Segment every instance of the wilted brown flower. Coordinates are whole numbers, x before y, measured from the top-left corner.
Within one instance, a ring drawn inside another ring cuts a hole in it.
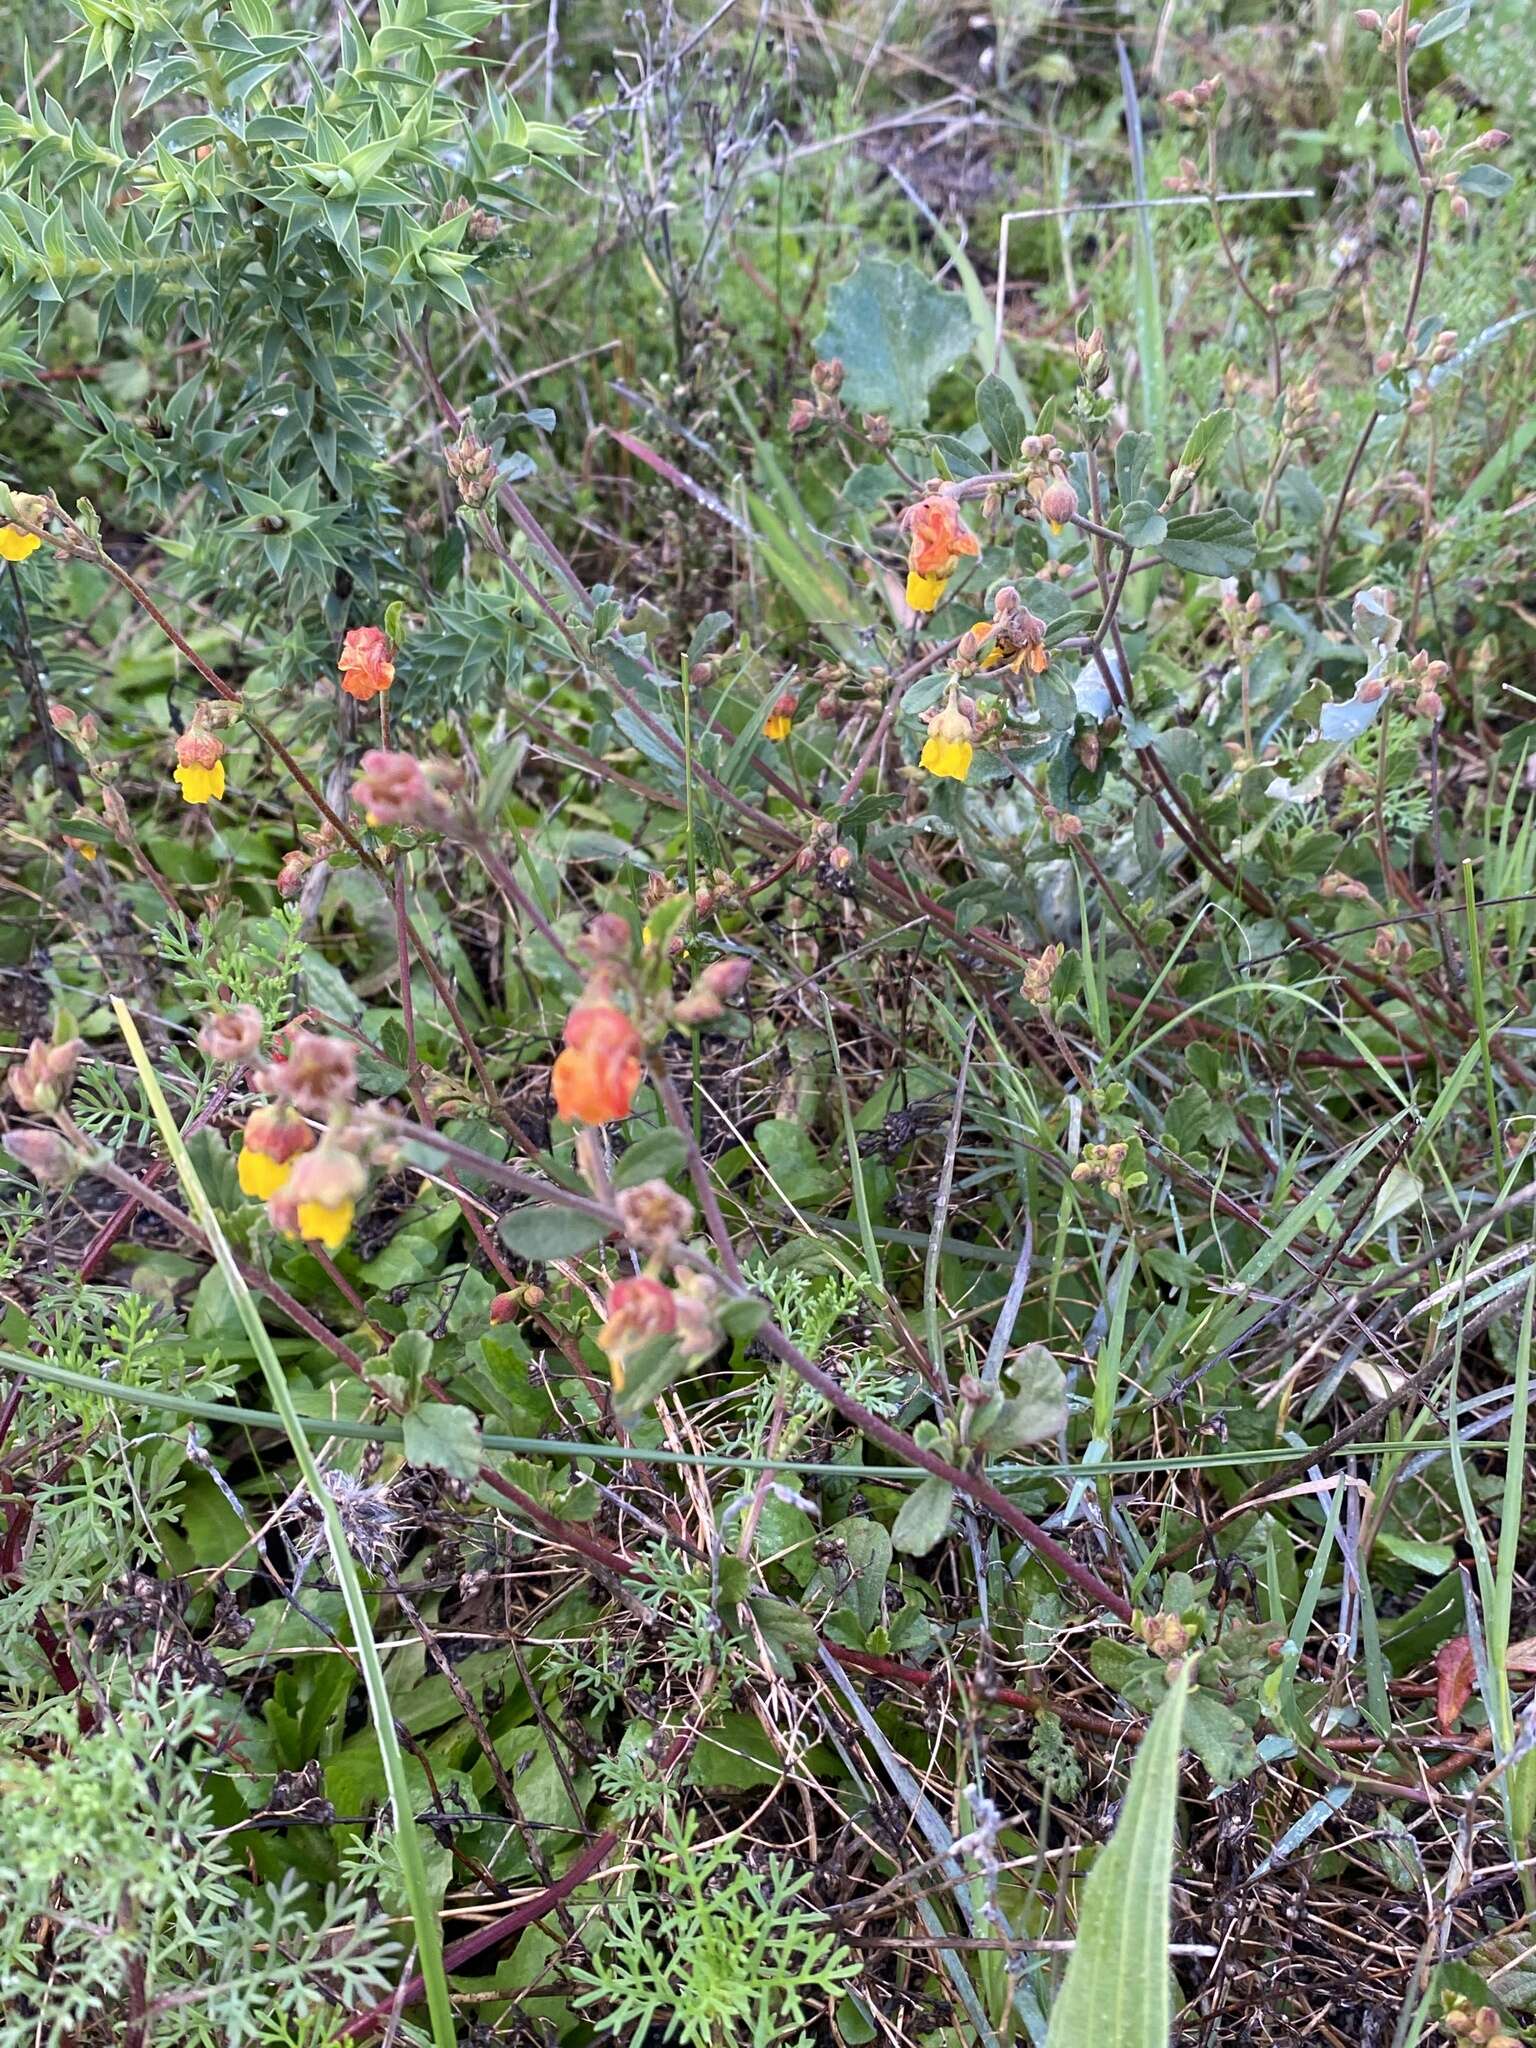
[[[263,1022],[260,1011],[251,1005],[241,1005],[232,1010],[210,1014],[204,1021],[198,1033],[199,1046],[209,1058],[221,1063],[230,1064],[249,1059],[259,1048],[263,1033]]]
[[[275,1059],[256,1076],[258,1085],[266,1092],[283,1097],[308,1116],[323,1117],[338,1103],[353,1101],[357,1084],[356,1053],[350,1042],[300,1029],[291,1034],[284,1057]]]
[[[643,1254],[668,1255],[679,1241],[687,1236],[693,1224],[694,1211],[688,1200],[658,1178],[618,1191],[616,1203],[626,1240]]]
[[[369,826],[424,824],[434,821],[442,809],[421,763],[411,754],[370,748],[362,757],[361,772],[351,788],[352,800],[362,808]]]

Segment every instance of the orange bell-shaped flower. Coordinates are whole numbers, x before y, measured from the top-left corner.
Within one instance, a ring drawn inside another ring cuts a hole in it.
[[[569,1014],[564,1030],[565,1047],[554,1063],[552,1083],[557,1111],[562,1118],[596,1127],[627,1117],[644,1071],[640,1056],[644,1045],[630,1017],[611,1003],[581,1004]]]

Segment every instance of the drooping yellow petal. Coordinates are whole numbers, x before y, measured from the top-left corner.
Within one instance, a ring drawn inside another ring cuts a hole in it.
[[[184,799],[188,804],[203,805],[214,799],[221,799],[225,792],[225,773],[223,761],[218,759],[210,768],[197,765],[179,765],[174,772],[174,778],[180,787]]]
[[[911,610],[921,613],[930,613],[935,610],[942,597],[948,581],[947,577],[923,574],[914,570],[909,571],[906,584],[906,601]]]
[[[764,730],[765,736],[771,741],[777,742],[787,738],[792,729],[792,718],[787,715],[776,713],[769,716],[765,723]]]
[[[974,752],[973,746],[969,741],[946,738],[932,733],[925,743],[920,758],[922,768],[936,777],[966,781]]]
[[[0,559],[11,562],[25,561],[41,547],[42,543],[39,537],[13,525],[7,524],[0,527]]]
[[[240,1188],[247,1197],[265,1202],[285,1186],[293,1170],[291,1161],[280,1161],[248,1145],[243,1147],[237,1158],[237,1172]]]
[[[300,1235],[305,1239],[320,1241],[330,1252],[339,1249],[349,1233],[355,1212],[355,1204],[349,1199],[339,1203],[301,1202],[297,1205],[297,1221]]]

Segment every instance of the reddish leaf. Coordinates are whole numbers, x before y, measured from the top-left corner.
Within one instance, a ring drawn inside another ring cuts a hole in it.
[[[1475,1687],[1475,1666],[1469,1637],[1462,1635],[1450,1639],[1441,1646],[1436,1656],[1437,1688],[1437,1721],[1442,1734],[1451,1734]]]

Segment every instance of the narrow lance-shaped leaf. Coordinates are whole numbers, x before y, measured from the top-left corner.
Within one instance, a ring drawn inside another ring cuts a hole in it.
[[[1049,2019],[1048,2048],[1167,2048],[1173,2019],[1169,1967],[1170,1889],[1180,1754],[1191,1667],[1186,1663],[1156,1714],[1134,1765],[1127,1796],[1111,1840],[1094,1863],[1082,1891],[1075,1948]]]

